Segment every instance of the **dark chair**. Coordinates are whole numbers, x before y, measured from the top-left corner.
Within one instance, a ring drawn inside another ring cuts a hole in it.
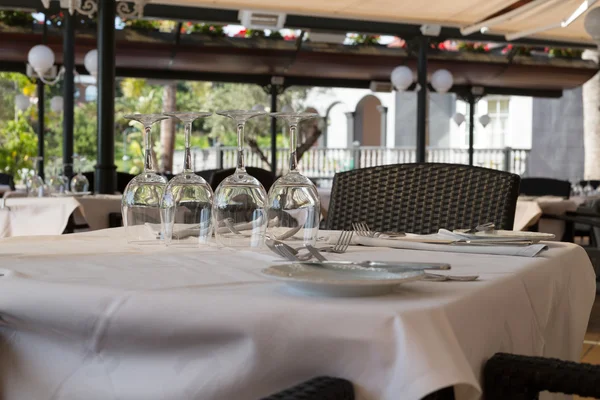
[[[117,191],[121,193],[123,193],[124,192],[127,185],[127,184],[136,176],[131,174],[122,172],[117,172]]]
[[[571,191],[571,182],[548,178],[521,178],[520,194],[531,196],[557,196],[569,199]]]
[[[89,190],[93,192],[95,189],[95,183],[94,176],[95,178],[95,173],[94,171],[90,171],[88,172],[83,172],[83,175],[88,179],[89,185]]]
[[[417,163],[380,166],[343,172],[335,174],[327,220],[327,229],[337,230],[352,229],[352,222],[365,222],[373,229],[380,231],[400,231],[424,234],[435,232],[440,228],[453,229],[472,227],[484,222],[493,222],[498,229],[512,229],[519,187],[520,176],[505,172],[478,167],[456,164]]]
[[[0,173],[0,185],[7,185],[11,188],[9,189],[15,191],[14,179],[12,175],[3,173]]]
[[[216,171],[220,171],[220,169],[210,169],[208,170],[196,171],[195,174],[202,177],[204,179],[210,184],[213,175]]]
[[[272,172],[261,168],[251,167],[246,167],[246,171],[252,176],[256,178],[264,187],[267,192],[273,184],[274,180]],[[235,170],[233,167],[229,169],[219,170],[214,172],[211,177],[210,184],[214,191],[222,181],[227,177],[233,174]]]
[[[486,400],[537,400],[540,392],[547,391],[554,393],[574,394],[578,396],[600,398],[600,366],[558,360],[549,358],[526,356],[502,353],[497,353],[487,362],[484,368],[484,382],[483,389]]]

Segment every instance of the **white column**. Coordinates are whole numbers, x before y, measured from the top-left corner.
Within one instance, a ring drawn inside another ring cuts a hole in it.
[[[380,147],[386,147],[387,135],[387,118],[388,108],[384,106],[378,104],[377,109],[380,113]]]

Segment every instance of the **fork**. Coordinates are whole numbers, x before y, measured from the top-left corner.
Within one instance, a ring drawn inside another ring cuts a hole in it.
[[[275,247],[283,257],[284,257],[291,261],[307,261],[313,257],[313,254],[311,253],[304,255],[295,254],[283,243],[275,243]]]
[[[364,222],[360,223],[352,223],[353,230],[360,236],[372,238],[377,238],[383,235],[385,235],[391,238],[396,237],[403,237],[407,235],[402,232],[377,232],[371,230],[367,223]]]
[[[306,245],[305,248],[318,260],[322,262],[329,261],[320,253],[319,249],[316,248],[311,245]]]
[[[354,232],[355,231],[348,231],[344,230],[338,239],[335,245],[318,249],[319,251],[324,252],[330,252],[334,253],[341,254],[346,252],[351,242]]]

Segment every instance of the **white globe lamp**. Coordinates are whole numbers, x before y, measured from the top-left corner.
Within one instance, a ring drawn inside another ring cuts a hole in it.
[[[480,116],[479,121],[484,128],[488,126],[491,121],[491,119],[489,115],[485,114],[485,115]]]
[[[30,105],[30,98],[22,94],[18,94],[15,98],[15,105],[18,110],[22,112],[23,112],[28,109]]]
[[[62,112],[64,107],[64,101],[62,96],[55,96],[51,99],[50,104],[50,106],[52,111],[58,113]]]
[[[84,60],[84,65],[89,74],[95,78],[97,77],[98,67],[98,51],[95,49],[90,51],[85,55]]]
[[[453,83],[453,77],[449,70],[441,69],[434,72],[431,77],[431,84],[435,90],[439,93],[446,93],[452,87]]]
[[[455,113],[453,117],[452,117],[455,123],[459,126],[461,126],[465,121],[465,115],[459,112]]]
[[[410,87],[414,80],[412,71],[409,67],[405,66],[398,66],[392,71],[391,76],[391,81],[393,85],[396,89],[400,91],[404,91]]]
[[[43,76],[46,72],[52,68],[55,62],[55,56],[53,51],[48,46],[44,45],[36,45],[29,50],[28,57],[28,62],[34,70],[39,76]]]

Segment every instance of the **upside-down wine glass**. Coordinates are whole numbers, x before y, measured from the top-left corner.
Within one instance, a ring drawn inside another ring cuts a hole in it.
[[[47,184],[52,195],[63,195],[67,193],[68,187],[68,180],[65,179],[64,172],[64,167],[61,161],[57,157],[54,161],[54,165]]]
[[[36,169],[40,161],[43,160],[43,157],[37,156],[32,158],[33,164],[34,166],[33,173],[28,176],[25,183],[26,184],[27,192],[28,197],[43,197],[45,193],[45,187],[43,179],[40,177],[36,171]]]
[[[161,231],[161,217],[160,204],[167,181],[165,177],[155,173],[152,149],[151,127],[155,123],[168,118],[161,114],[134,114],[123,117],[141,123],[144,127],[144,169],[142,173],[134,177],[125,188],[122,199],[122,208],[123,222],[126,232],[127,242],[137,244],[159,244],[162,238]]]
[[[297,168],[297,133],[299,122],[306,120],[316,118],[318,114],[312,113],[278,112],[280,113],[270,113],[272,117],[278,118],[286,121],[289,126],[289,133],[290,157],[288,173],[277,180],[271,188],[268,195],[269,203],[269,221],[266,235],[271,239],[279,240],[294,245],[302,244],[307,245],[314,245],[317,238],[320,219],[320,202],[316,187],[312,181],[300,173]]]
[[[82,164],[84,159],[82,156],[75,154],[73,156],[76,166],[77,173],[73,177],[70,182],[71,193],[82,194],[89,194],[89,181],[86,176],[83,175],[82,170]]]
[[[261,183],[246,172],[244,164],[244,127],[248,119],[267,114],[263,111],[226,110],[216,112],[220,115],[233,119],[236,124],[238,146],[236,171],[222,181],[215,192],[213,207],[213,216],[216,242],[220,245],[231,247],[259,247],[263,245],[267,221],[267,194]]]
[[[183,172],[173,177],[168,183],[164,192],[161,203],[162,229],[166,245],[189,246],[193,247],[208,242],[212,235],[212,220],[211,216],[212,208],[213,192],[209,184],[201,177],[195,174],[192,168],[191,141],[192,124],[196,119],[211,116],[210,112],[179,112],[177,113],[165,113],[166,116],[173,117],[184,123],[185,129],[185,144]]]

